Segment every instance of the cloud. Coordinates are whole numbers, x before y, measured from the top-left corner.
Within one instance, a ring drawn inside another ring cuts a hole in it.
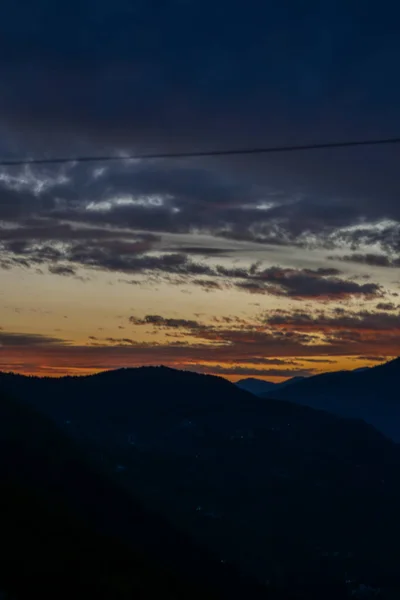
[[[235,250],[231,248],[221,248],[194,246],[181,246],[179,249],[182,253],[191,255],[191,254],[195,255],[208,256],[214,257],[225,256],[235,252]]]
[[[57,338],[40,334],[21,333],[9,332],[0,329],[0,348],[28,348],[41,346],[45,347],[55,345],[62,346],[66,344],[64,340]]]
[[[227,333],[223,334],[225,339],[233,338],[230,342],[223,345],[215,343],[183,344],[176,343],[168,344],[134,344],[100,341],[95,345],[77,345],[52,343],[29,347],[23,344],[11,347],[0,346],[0,364],[14,365],[20,370],[25,370],[24,365],[30,365],[30,372],[40,372],[45,364],[67,373],[71,368],[89,372],[93,370],[134,366],[166,364],[172,367],[185,365],[189,368],[194,364],[208,363],[211,373],[213,365],[229,364],[242,365],[240,359],[247,356],[250,351],[255,358],[254,362],[242,363],[250,368],[258,364],[257,358],[269,357],[273,358],[277,356],[291,360],[314,357],[351,356],[360,357],[360,350],[367,350],[366,356],[380,355],[389,357],[398,355],[399,349],[398,336],[380,340],[366,340],[353,346],[340,340],[311,345],[303,342],[299,338],[287,336],[260,335],[249,333],[231,336]]]
[[[104,341],[110,344],[122,347],[126,346],[126,345],[130,346],[135,345],[138,343],[130,338],[122,338],[106,337]],[[101,342],[99,342],[99,345],[101,345]]]
[[[202,291],[211,292],[224,289],[223,288],[223,284],[217,281],[215,281],[211,279],[193,279],[191,282],[192,285],[196,285],[204,290]]]
[[[208,292],[233,286],[240,290],[250,293],[280,295],[298,299],[311,298],[324,301],[342,299],[356,296],[370,298],[382,295],[382,288],[376,283],[361,283],[341,278],[341,271],[332,267],[322,267],[315,269],[298,269],[276,266],[262,268],[261,262],[256,262],[249,266],[226,265],[194,260],[188,255],[181,252],[170,253],[157,250],[158,237],[147,233],[135,233],[135,239],[124,239],[117,233],[115,238],[111,237],[112,232],[108,230],[98,239],[89,237],[98,233],[86,228],[61,229],[52,234],[65,236],[70,233],[73,239],[64,238],[61,245],[55,241],[38,241],[34,238],[19,239],[13,229],[3,227],[4,238],[2,245],[4,250],[1,264],[5,269],[16,265],[25,267],[47,264],[52,273],[67,275],[74,275],[76,266],[132,274],[154,275],[165,278],[171,283],[192,283]],[[36,227],[32,235],[41,234],[43,229]],[[11,240],[10,230],[14,236]]]
[[[361,311],[354,313],[347,313],[343,311],[334,312],[332,315],[322,311],[310,313],[302,311],[285,312],[281,312],[266,316],[265,321],[268,325],[286,330],[301,331],[315,331],[327,333],[332,332],[350,332],[354,331],[377,332],[400,331],[400,314],[389,314],[383,311],[377,312],[365,311]]]
[[[181,319],[167,318],[157,315],[147,315],[142,319],[132,316],[129,318],[129,322],[134,325],[151,325],[158,328],[187,329],[202,329],[205,325],[201,325],[198,321]]]
[[[94,370],[126,366],[139,366],[145,364],[165,364],[173,367],[186,368],[206,364],[213,373],[213,368],[220,366],[227,369],[246,368],[248,374],[253,369],[268,371],[270,377],[276,367],[276,377],[293,375],[293,370],[311,371],[299,365],[299,361],[312,364],[335,362],[334,357],[344,356],[365,357],[377,356],[392,357],[399,354],[400,316],[362,311],[350,315],[343,310],[336,309],[329,311],[316,311],[312,315],[298,311],[276,311],[268,316],[265,321],[253,322],[227,317],[227,321],[221,319],[213,324],[166,317],[134,318],[132,325],[147,326],[165,330],[165,341],[138,342],[132,337],[106,337],[90,336],[87,345],[78,345],[56,338],[35,334],[19,334],[0,331],[0,365],[12,365],[20,371],[58,373],[63,372],[90,372]],[[290,369],[291,375],[287,374],[285,369]]]
[[[394,311],[398,309],[399,307],[396,305],[390,302],[381,302],[376,305],[376,309],[382,311]]]
[[[167,274],[190,275],[214,275],[213,269],[204,264],[191,262],[187,256],[180,253],[149,254],[152,247],[152,241],[129,241],[125,242],[120,240],[98,241],[88,241],[84,243],[65,243],[61,250],[57,245],[48,244],[36,244],[27,242],[16,247],[11,243],[3,243],[4,252],[2,260],[5,267],[15,265],[28,267],[33,265],[55,263],[59,261],[68,262],[73,265],[110,271],[129,273],[161,272]]]
[[[362,361],[375,362],[379,362],[379,363],[387,361],[388,359],[387,357],[379,356],[361,356],[357,358]]]
[[[323,268],[314,270],[310,269],[294,269],[275,267],[271,267],[264,270],[255,272],[246,282],[239,283],[237,287],[253,293],[271,293],[277,295],[285,295],[297,299],[312,298],[318,300],[325,300],[342,299],[353,296],[376,297],[382,293],[380,286],[373,283],[360,284],[356,282],[340,279],[337,275],[341,272],[335,269]]]
[[[100,0],[93,14],[93,3],[88,0],[76,0],[50,11],[48,0],[38,0],[30,13],[17,1],[0,8],[0,156],[7,158],[149,153],[308,143],[339,139],[389,137],[399,127],[400,82],[394,75],[400,59],[400,41],[396,28],[398,7],[385,1],[378,14],[373,6],[364,6],[361,20],[357,5],[341,0],[300,11],[293,0],[285,7],[257,1],[185,2],[174,0],[154,11],[153,3]],[[400,267],[400,187],[397,148],[389,146],[296,153],[164,160],[81,163],[0,168],[0,268],[31,268],[71,277],[91,269],[122,273],[133,286],[162,282],[215,293],[239,291],[289,300],[331,302],[380,298],[385,293],[379,282],[355,279],[362,266]],[[344,314],[307,310],[308,322],[297,310],[281,316],[286,323],[220,323],[204,328],[198,320],[165,318],[150,327],[165,329],[163,336],[188,332],[196,344],[134,345],[129,337],[95,341],[98,346],[68,346],[51,341],[41,346],[35,364],[49,353],[61,365],[95,366],[153,361],[183,364],[212,357],[216,365],[251,358],[256,362],[300,356],[315,360],[332,355],[396,355],[397,312],[382,300],[375,310]],[[16,365],[27,360],[30,344],[13,349]],[[342,265],[343,271],[325,266],[327,253]],[[256,263],[254,251],[266,262]]]
[[[325,364],[336,364],[336,361],[325,358],[317,359],[319,358],[301,358],[302,362],[306,362],[318,364],[318,363]]]
[[[349,227],[335,232],[333,236],[333,241],[343,246],[343,244],[349,246],[353,251],[361,247],[366,248],[373,246],[377,247],[384,253],[388,254],[388,262],[381,258],[382,254],[376,254],[366,251],[365,255],[370,257],[372,261],[383,261],[383,266],[391,266],[391,260],[397,260],[400,250],[400,215],[394,215],[391,217],[387,214],[382,213],[381,217],[369,223],[364,219],[354,227]],[[356,261],[363,256],[356,253]]]
[[[368,254],[353,253],[353,254],[341,256],[328,256],[327,258],[330,260],[334,260],[346,262],[350,262],[376,267],[381,267],[396,268],[400,267],[400,258],[396,257],[391,257],[386,255],[380,254],[366,253]]]
[[[268,365],[285,366],[296,365],[296,362],[289,359],[270,358],[254,357],[243,357],[236,359],[236,362],[238,362],[241,364],[247,364],[245,363],[263,365],[267,366]],[[231,362],[235,362],[235,360],[230,360]]]
[[[390,355],[395,355],[399,347],[398,336],[400,329],[400,316],[381,312],[362,311],[348,314],[344,310],[336,309],[328,313],[322,310],[311,314],[300,311],[277,311],[265,317],[264,324],[247,322],[237,319],[224,321],[219,319],[214,326],[196,321],[176,320],[158,316],[149,316],[139,319],[135,317],[131,320],[131,324],[138,325],[152,324],[156,328],[182,329],[190,333],[190,338],[199,341],[200,346],[195,342],[186,340],[186,359],[189,360],[199,353],[208,361],[234,362],[238,364],[272,364],[270,360],[283,360],[283,357],[308,357],[311,362],[325,361],[329,355],[347,355],[360,354],[360,348],[370,349],[379,346],[391,348]],[[169,346],[174,353],[175,338]],[[206,347],[207,353],[202,354]],[[315,358],[321,353],[321,358]]]
[[[76,272],[72,267],[64,265],[50,265],[49,267],[49,271],[53,274],[65,276],[75,276]]]
[[[390,356],[395,356],[399,353],[400,347],[398,340],[400,329],[400,314],[393,314],[385,312],[362,311],[351,313],[339,310],[335,310],[330,313],[319,311],[308,313],[303,311],[281,312],[266,316],[265,323],[275,331],[280,330],[285,334],[289,333],[311,335],[316,336],[313,343],[320,344],[326,344],[326,348],[330,348],[332,356],[336,354],[336,350],[340,348],[350,356],[362,352],[366,355],[373,355],[377,353]]]
[[[214,147],[260,146],[366,137],[384,137],[399,127],[400,84],[392,76],[400,59],[400,43],[393,24],[397,22],[397,7],[387,2],[378,19],[373,6],[366,6],[360,19],[358,8],[343,0],[298,13],[294,0],[284,9],[256,1],[245,7],[242,1],[189,3],[173,0],[166,9],[153,10],[151,3],[98,2],[95,19],[90,0],[80,2],[78,20],[76,1],[52,14],[45,0],[37,0],[34,15],[7,4],[2,12],[0,23],[1,58],[0,133],[2,156],[42,156],[190,150]],[[360,148],[343,150],[211,159],[134,161],[117,164],[80,165],[3,169],[0,173],[0,218],[14,222],[45,215],[57,227],[68,227],[65,222],[90,225],[100,230],[109,227],[193,235],[204,231],[218,238],[281,245],[339,245],[344,239],[343,229],[368,223],[375,225],[385,219],[400,220],[397,154],[393,147]],[[357,243],[357,236],[348,234],[348,243]],[[185,248],[196,248],[195,242],[184,241]]]

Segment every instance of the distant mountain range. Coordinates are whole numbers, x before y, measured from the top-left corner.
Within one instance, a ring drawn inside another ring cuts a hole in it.
[[[145,554],[163,540],[153,559],[155,565],[165,563],[176,573],[180,563],[194,582],[203,570],[206,579],[211,567],[193,557],[187,541],[174,546],[162,520],[167,519],[171,530],[184,531],[196,546],[208,548],[221,564],[233,564],[268,587],[270,599],[281,593],[288,598],[348,598],[348,580],[400,592],[399,561],[400,448],[364,421],[344,418],[290,402],[257,398],[223,379],[165,368],[148,367],[107,372],[92,376],[45,379],[0,373],[0,392],[17,397],[22,411],[34,409],[53,421],[87,457],[93,469],[108,480],[112,489],[124,487],[128,495],[152,514],[160,514],[146,542],[146,529],[138,526],[139,509],[119,504],[100,491],[93,479],[83,485],[83,501],[80,495],[80,480],[70,475],[75,459],[63,459],[64,466],[59,464],[57,443],[43,437],[41,429],[30,428],[28,419],[20,430],[19,448],[28,440],[26,461],[36,444],[53,471],[44,470],[43,481],[53,481],[56,488],[72,490],[72,501],[91,513],[95,507],[93,528],[103,521],[108,532],[132,547],[144,548]],[[40,481],[40,465],[32,477]],[[250,591],[241,597],[254,597]],[[307,380],[286,388],[303,385]]]
[[[265,380],[254,378],[248,378],[242,379],[236,382],[237,387],[245,391],[247,391],[257,396],[262,396],[270,392],[274,392],[287,386],[300,381],[304,379],[304,377],[297,376],[280,383],[276,383]]]
[[[373,425],[395,441],[400,442],[400,357],[384,364],[371,368],[360,369],[327,373],[310,377],[287,387],[278,389],[274,387],[262,394],[263,397],[272,397],[278,399],[282,399],[324,410],[347,417],[360,418]]]

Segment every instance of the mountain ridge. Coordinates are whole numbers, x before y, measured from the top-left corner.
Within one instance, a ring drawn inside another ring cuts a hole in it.
[[[306,378],[301,376],[296,376],[286,380],[282,382],[277,383],[252,377],[247,378],[239,380],[235,384],[236,386],[257,396],[261,396],[269,392],[278,390],[304,379]]]
[[[274,398],[289,401],[319,409],[323,409],[342,416],[352,418],[361,418],[368,422],[396,441],[400,443],[400,398],[397,392],[400,381],[400,357],[383,364],[365,370],[339,371],[319,374],[296,383],[284,389],[273,391]],[[269,397],[269,391],[263,397]]]
[[[311,598],[313,588],[321,598],[321,589],[332,588],[332,598],[344,598],[344,571],[367,583],[381,582],[387,571],[394,580],[399,559],[397,514],[400,497],[400,456],[398,447],[374,428],[360,420],[348,419],[279,399],[262,399],[243,391],[224,378],[152,367],[112,371],[92,376],[56,379],[0,375],[0,387],[51,418],[69,437],[88,451],[93,461],[110,477],[195,539],[197,543],[208,547],[222,560],[238,565],[243,572],[279,586],[290,585],[290,590],[309,590],[302,597]],[[363,534],[368,527],[368,538]]]

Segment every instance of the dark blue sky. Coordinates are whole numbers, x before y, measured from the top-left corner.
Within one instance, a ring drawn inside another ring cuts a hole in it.
[[[400,82],[396,75],[400,56],[400,10],[396,2],[346,1],[325,2],[203,1],[78,1],[62,3],[40,0],[34,2],[17,0],[0,8],[0,46],[2,78],[1,108],[4,115],[24,116],[30,125],[45,117],[83,129],[102,129],[103,135],[131,135],[137,127],[155,143],[165,135],[164,144],[172,137],[200,143],[222,133],[235,140],[256,138],[287,141],[297,137],[312,138],[336,135],[385,134],[399,127]]]

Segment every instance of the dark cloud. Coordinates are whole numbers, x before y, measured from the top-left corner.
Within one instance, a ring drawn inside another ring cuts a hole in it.
[[[207,292],[211,292],[223,289],[223,285],[219,282],[211,279],[193,279],[191,282],[192,284],[197,286],[201,288],[205,291]]]
[[[374,346],[381,341],[381,336],[385,334],[385,343],[398,345],[398,333],[400,329],[400,315],[363,311],[350,314],[337,310],[330,313],[318,311],[311,314],[299,311],[281,311],[266,317],[264,327],[237,319],[225,321],[219,319],[214,326],[206,325],[200,322],[170,319],[159,316],[149,316],[142,319],[131,318],[131,323],[138,325],[151,324],[157,327],[183,329],[190,332],[191,337],[196,338],[203,343],[208,342],[210,352],[208,360],[217,360],[220,353],[225,363],[236,360],[240,363],[256,364],[260,357],[260,352],[264,354],[260,364],[264,364],[266,351],[270,357],[275,348],[277,356],[309,356],[314,357],[320,353],[324,355],[334,354],[359,353],[359,349],[363,344],[367,347]],[[188,346],[188,358],[194,350],[195,346],[192,342]],[[354,342],[359,346],[354,350],[351,346]],[[246,353],[250,354],[246,360]]]
[[[179,249],[181,253],[190,254],[215,257],[226,256],[236,251],[234,249],[222,248],[188,246],[181,246]]]
[[[271,293],[277,295],[286,295],[295,299],[310,298],[324,300],[342,299],[353,296],[376,297],[382,293],[381,287],[374,283],[360,284],[356,282],[342,279],[337,276],[340,272],[336,269],[322,268],[314,270],[310,269],[294,269],[275,267],[271,267],[265,270],[255,271],[247,281],[239,283],[238,288],[255,293]]]
[[[237,289],[247,292],[251,294],[261,294],[268,293],[268,289],[265,285],[264,283],[257,281],[244,281],[236,284]]]
[[[388,255],[389,263],[393,259],[397,259],[400,252],[400,215],[393,215],[392,219],[388,221],[388,215],[382,214],[382,219],[378,226],[377,219],[369,223],[365,223],[365,219],[355,228],[335,232],[331,240],[340,245],[348,245],[353,251],[362,247],[367,248],[371,246],[376,246],[380,248],[383,253]],[[373,253],[371,259],[373,262],[375,256]],[[381,260],[379,253],[377,261]],[[380,266],[391,266],[384,264]],[[371,253],[366,252],[367,255]]]
[[[283,360],[283,359],[274,358],[250,357],[239,357],[241,358],[234,360],[232,358],[230,362],[236,362],[242,364],[250,363],[248,364],[266,365],[285,366],[296,365],[297,363],[288,359]]]
[[[332,360],[330,360],[327,358],[323,358],[319,359],[315,358],[301,358],[302,362],[306,362],[318,364],[318,363],[327,364],[336,364],[336,361]]]
[[[376,309],[382,311],[394,311],[398,309],[399,307],[396,305],[390,302],[381,302],[376,305]]]
[[[281,7],[256,0],[245,4],[241,1],[168,2],[168,8],[149,2],[99,1],[94,12],[92,0],[74,0],[54,11],[46,0],[38,0],[33,12],[24,0],[17,0],[1,8],[0,31],[0,125],[2,156],[42,155],[171,150],[321,141],[341,138],[387,136],[400,127],[400,84],[393,75],[400,59],[400,44],[396,27],[400,11],[395,3],[384,0],[377,11],[371,3],[321,3],[313,0],[300,9],[294,0]],[[349,225],[400,218],[397,150],[387,147],[208,160],[133,162],[102,168],[72,164],[55,168],[17,169],[0,172],[0,218],[14,221],[39,215],[72,222],[163,232],[208,232],[220,237],[274,244],[328,245],[341,241],[338,230]],[[102,209],[102,203],[129,197],[138,202]]]
[[[379,312],[361,311],[354,313],[348,313],[341,311],[331,314],[321,311],[310,313],[302,311],[283,312],[266,316],[265,322],[272,327],[278,327],[284,330],[304,331],[335,332],[340,332],[340,336],[345,332],[350,333],[354,330],[368,332],[397,332],[397,336],[400,329],[400,314],[389,314],[383,311]]]
[[[387,357],[379,356],[362,356],[358,357],[359,360],[371,362],[383,362],[387,361]]]
[[[76,271],[71,267],[63,265],[50,265],[49,267],[49,271],[53,274],[64,276],[74,276],[76,275]]]
[[[169,254],[165,253],[156,255],[148,253],[152,248],[152,242],[147,240],[132,242],[125,242],[118,240],[106,241],[88,241],[84,243],[74,243],[66,244],[62,250],[51,244],[40,245],[32,243],[26,243],[22,246],[14,247],[12,243],[3,243],[4,255],[2,259],[5,268],[14,265],[18,265],[27,267],[45,263],[55,263],[61,261],[90,268],[129,273],[161,272],[165,274],[190,275],[215,275],[214,269],[206,265],[192,262],[187,256],[180,253]]]
[[[396,268],[400,267],[400,257],[393,257],[381,254],[377,254],[369,253],[365,254],[357,253],[353,253],[353,254],[341,256],[328,256],[327,258],[330,260],[335,260],[353,263],[364,264],[369,266],[380,267],[387,267]]]
[[[2,261],[3,268],[9,268],[13,265],[28,266],[50,263],[50,268],[54,273],[58,268],[64,275],[73,274],[75,265],[98,269],[128,273],[143,273],[148,276],[152,273],[162,277],[175,276],[179,279],[168,279],[172,283],[192,283],[209,291],[233,285],[238,289],[251,293],[281,295],[297,299],[310,298],[323,301],[356,297],[375,297],[383,294],[381,287],[374,283],[360,283],[339,277],[340,270],[330,267],[321,267],[317,269],[297,269],[274,266],[263,269],[259,262],[254,263],[249,267],[217,265],[191,260],[189,256],[182,253],[154,253],[154,238],[146,236],[135,241],[115,239],[92,240],[64,243],[62,249],[51,243],[38,244],[33,241],[8,240],[3,242],[4,254]]]
[[[54,337],[38,334],[20,333],[8,332],[0,329],[0,347],[7,348],[23,347],[27,348],[40,346],[59,345],[63,345],[66,343],[59,338],[52,338]]]
[[[147,315],[142,319],[132,316],[129,318],[129,322],[134,325],[151,325],[155,327],[162,328],[183,329],[187,329],[191,330],[196,329],[202,329],[204,326],[199,323],[198,321],[181,319],[169,318],[165,318],[161,316],[157,315]]]
[[[118,346],[123,346],[127,345],[129,346],[133,345],[137,345],[137,341],[130,339],[132,338],[121,338],[107,337],[109,338],[105,338],[105,341],[111,344],[114,344]]]
[[[47,252],[47,259],[55,259],[61,256],[61,252],[55,248],[54,243],[61,243],[70,246],[81,243],[90,244],[95,247],[99,246],[106,251],[111,249],[117,252],[139,252],[148,251],[160,241],[160,237],[149,233],[140,233],[108,228],[87,227],[80,225],[58,222],[54,218],[42,218],[20,219],[18,226],[8,227],[0,226],[0,242],[6,251],[16,254],[24,254],[32,256],[41,252],[41,257],[46,258],[44,253]]]

